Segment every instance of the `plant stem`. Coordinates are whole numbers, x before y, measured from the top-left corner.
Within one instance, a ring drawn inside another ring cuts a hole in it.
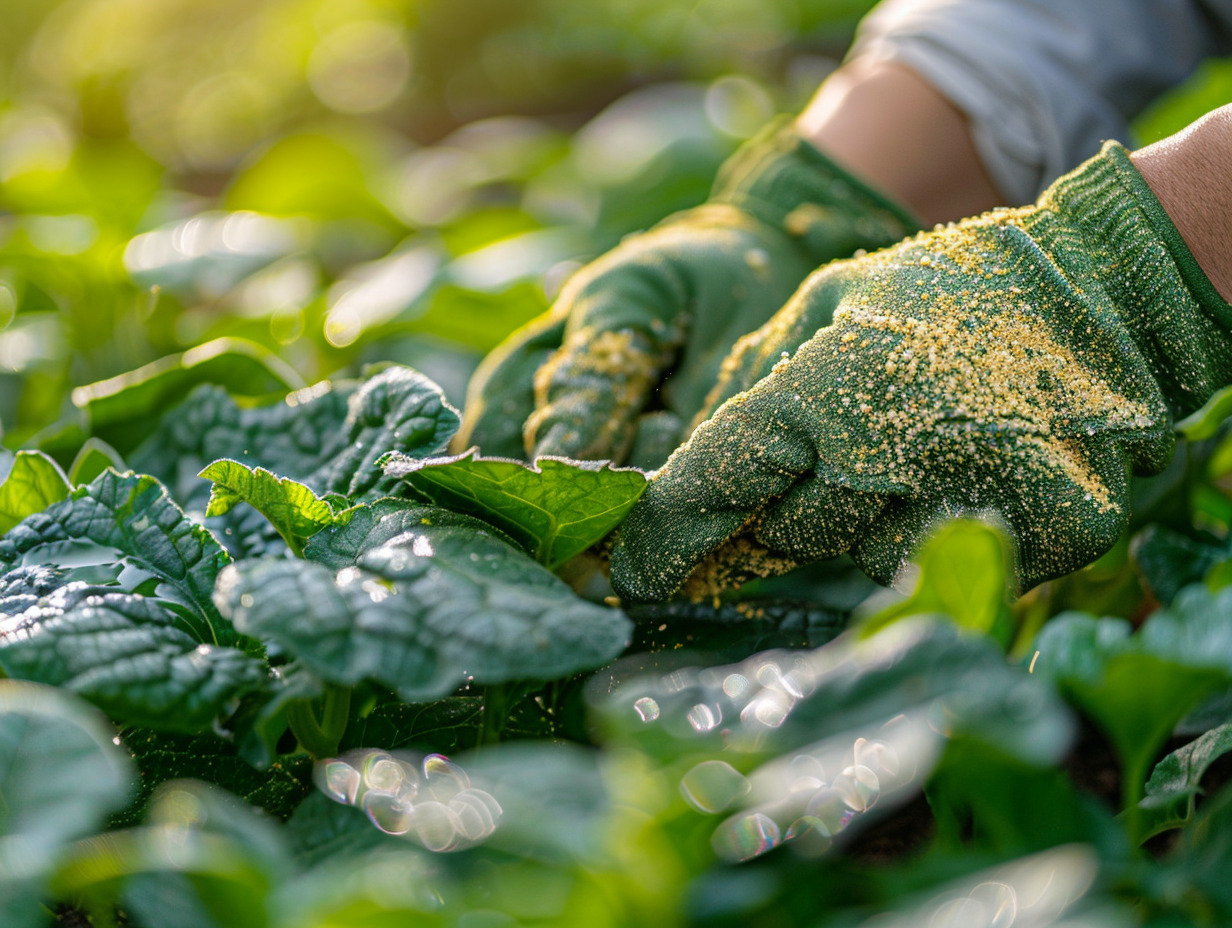
[[[478,740],[478,746],[497,743],[508,719],[509,684],[487,686],[484,692],[483,721]]]
[[[351,689],[333,684],[326,684],[320,722],[314,713],[310,700],[297,700],[290,703],[287,709],[288,724],[302,747],[315,758],[331,756],[336,753],[349,718]]]
[[[1137,848],[1146,838],[1142,833],[1142,817],[1140,803],[1144,793],[1148,756],[1145,760],[1135,759],[1125,762],[1122,773],[1122,799],[1126,821],[1126,827],[1132,848]]]

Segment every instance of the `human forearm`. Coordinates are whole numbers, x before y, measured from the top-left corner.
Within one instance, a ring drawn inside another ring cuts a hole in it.
[[[1197,262],[1223,298],[1232,302],[1232,104],[1214,111],[1177,134],[1133,153],[1131,159],[1168,214]]]
[[[837,70],[823,84],[797,120],[797,129],[805,140],[858,177],[905,205],[927,226],[966,217],[1008,203],[988,176],[977,154],[964,115],[910,68],[888,61],[867,62],[856,59]]]

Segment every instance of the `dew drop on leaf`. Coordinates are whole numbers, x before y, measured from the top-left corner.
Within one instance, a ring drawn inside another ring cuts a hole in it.
[[[752,812],[726,820],[716,829],[712,837],[712,846],[719,856],[730,861],[746,861],[766,853],[781,842],[780,828],[769,816],[759,812]]]
[[[723,761],[711,760],[694,765],[681,779],[680,790],[683,798],[697,810],[706,813],[716,813],[724,810],[750,791],[750,785],[747,779],[732,766]]]

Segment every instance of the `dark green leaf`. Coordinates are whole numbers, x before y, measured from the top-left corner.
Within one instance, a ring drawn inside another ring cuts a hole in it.
[[[305,548],[305,557],[337,570],[356,564],[363,553],[387,543],[409,531],[418,531],[429,527],[442,528],[453,526],[462,529],[475,529],[477,522],[470,516],[439,508],[390,497],[353,508],[348,522],[332,526],[312,538]],[[487,525],[481,525],[482,530],[515,544],[511,539]]]
[[[129,586],[148,580],[156,581],[160,606],[171,613],[167,622],[186,628],[196,641],[207,644],[233,645],[237,640],[234,630],[218,613],[211,599],[216,576],[230,558],[207,529],[187,518],[154,477],[107,471],[90,484],[73,490],[68,498],[26,519],[0,539],[0,570],[9,571],[26,564],[76,565],[87,555],[91,563],[115,566],[117,576],[121,567],[130,566],[141,571]],[[79,574],[65,575],[65,579],[87,579]]]
[[[299,554],[308,538],[338,521],[345,521],[342,513],[336,513],[330,503],[320,498],[308,486],[288,478],[279,476],[261,467],[254,469],[236,461],[225,459],[212,462],[197,476],[214,482],[206,512],[207,517],[226,515],[238,502],[247,503],[264,516],[280,534],[294,553]]]
[[[607,462],[582,462],[546,457],[529,466],[511,460],[477,458],[473,449],[458,457],[416,460],[393,455],[384,465],[386,475],[408,481],[413,488],[441,506],[482,517],[518,540],[536,560],[553,570],[606,535],[621,522],[645,488],[646,476],[636,469],[615,469]]]
[[[32,928],[46,923],[41,897],[44,879],[67,843],[98,828],[108,813],[124,804],[131,792],[133,770],[124,752],[112,743],[113,732],[104,719],[76,700],[50,688],[12,681],[0,681],[0,824],[0,922],[7,928]]]
[[[205,511],[210,485],[196,478],[198,473],[217,458],[229,458],[251,467],[260,466],[306,485],[322,498],[333,492],[357,500],[385,496],[398,484],[383,476],[375,461],[389,450],[421,456],[441,451],[458,427],[458,415],[430,380],[407,368],[391,367],[363,382],[323,383],[292,395],[272,406],[241,407],[219,387],[201,387],[167,417],[132,457],[133,464],[167,481],[176,497],[188,507]],[[247,555],[269,552],[278,535],[255,511],[239,510],[209,523],[235,552]]]
[[[1232,606],[1232,589],[1219,601],[1199,587],[1183,591],[1171,609],[1158,611],[1134,637],[1123,620],[1068,613],[1051,620],[1037,638],[1032,664],[1034,672],[1056,680],[1065,692],[1108,736],[1123,763],[1123,797],[1133,841],[1146,838],[1138,805],[1150,762],[1182,718],[1205,698],[1232,680],[1232,637],[1218,618],[1223,609]]]
[[[362,718],[351,722],[339,747],[340,751],[376,746],[388,750],[412,747],[427,752],[434,752],[452,755],[463,749],[474,747],[483,714],[483,698],[478,696],[458,696],[426,703],[408,704],[392,701],[379,705]]]
[[[73,394],[73,403],[87,413],[91,432],[125,454],[132,450],[150,433],[150,424],[200,384],[216,384],[236,395],[257,397],[286,393],[304,385],[296,372],[264,347],[242,339],[220,338],[178,354],[169,356],[117,377],[78,388]]]
[[[68,479],[62,470],[51,458],[39,451],[18,451],[0,488],[0,534],[6,533],[28,516],[42,511],[52,504],[64,499],[68,494],[71,487]]]
[[[1148,835],[1182,825],[1193,816],[1196,799],[1201,793],[1201,780],[1213,763],[1232,750],[1232,722],[1208,731],[1204,735],[1164,757],[1155,767],[1146,785],[1145,796],[1142,802],[1144,829]]]
[[[218,716],[227,714],[241,696],[264,686],[267,672],[263,663],[233,648],[204,644],[175,623],[177,617],[153,599],[73,582],[31,602],[28,594],[0,598],[0,666],[8,676],[61,687],[87,699],[121,723],[184,731],[205,730]]]
[[[1152,525],[1134,537],[1131,549],[1134,564],[1157,601],[1167,607],[1182,588],[1190,584],[1201,582],[1209,569],[1227,558],[1230,554],[1226,546],[1197,540],[1161,525]]]
[[[166,781],[187,778],[195,778],[218,786],[265,810],[276,818],[286,818],[309,792],[311,763],[305,754],[279,757],[265,769],[259,771],[241,757],[235,743],[210,733],[189,735],[140,729],[128,729],[122,733],[123,744],[133,755],[140,773],[140,795],[122,820],[122,824],[132,824],[138,819],[155,788]]]
[[[395,689],[405,701],[441,698],[466,681],[489,684],[518,680],[551,680],[601,665],[619,653],[627,643],[630,625],[622,613],[581,600],[559,579],[498,538],[477,520],[468,525],[451,520],[451,524],[418,526],[362,556],[358,565],[335,573],[321,564],[270,559],[242,562],[223,574],[216,594],[220,605],[246,633],[276,642],[327,681],[350,686],[368,678]]]

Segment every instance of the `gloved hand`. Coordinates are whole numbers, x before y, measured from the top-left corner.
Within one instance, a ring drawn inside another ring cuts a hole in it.
[[[713,402],[722,406],[674,453],[623,524],[612,558],[612,584],[624,600],[663,600],[690,578],[690,593],[708,595],[724,585],[849,551],[858,565],[877,581],[889,584],[937,520],[962,514],[989,514],[1003,522],[1017,541],[1018,579],[1022,589],[1082,567],[1112,547],[1128,522],[1128,477],[1162,470],[1174,452],[1173,417],[1189,414],[1232,377],[1232,310],[1211,284],[1122,147],[1110,142],[1099,155],[1052,185],[1033,207],[993,212],[924,234],[881,252],[832,264],[813,275],[770,322],[741,342],[725,364]]]
[[[485,454],[509,456],[556,454],[578,458],[623,460],[628,456],[648,402],[662,381],[661,414],[648,420],[639,441],[642,466],[657,466],[685,435],[716,379],[721,362],[738,338],[766,322],[814,267],[857,250],[889,245],[916,228],[904,211],[847,174],[798,137],[790,126],[773,126],[742,147],[722,168],[710,200],[630,239],[574,275],[548,313],[515,332],[484,361],[471,383],[457,449],[477,444]]]

